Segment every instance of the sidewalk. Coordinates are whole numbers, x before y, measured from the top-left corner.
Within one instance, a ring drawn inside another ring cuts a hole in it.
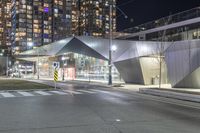
[[[139,91],[139,93],[145,94],[158,96],[163,97],[177,99],[187,101],[196,102],[200,103],[200,89],[186,88],[160,88],[162,89],[156,88],[140,88]]]
[[[66,80],[64,81],[58,81],[63,83],[65,82],[77,84],[88,84],[95,85],[99,86],[113,88],[111,89],[125,90],[142,93],[143,94],[153,95],[157,96],[170,98],[182,100],[200,103],[200,89],[186,88],[172,88],[170,84],[167,84],[161,85],[161,89],[160,90],[158,85],[142,85],[130,84],[126,84],[122,82],[114,82],[112,86],[108,85],[107,82],[103,81],[91,80],[90,82],[87,80]],[[52,79],[46,78],[44,79],[44,77],[42,80],[51,80],[52,82]]]
[[[181,100],[185,101],[196,102],[200,103],[200,89],[186,88],[172,88],[170,84],[165,84],[160,86],[162,87],[160,90],[158,85],[145,85],[127,84],[123,83],[119,88],[119,86],[115,86],[116,83],[111,86],[107,85],[107,83],[93,82],[89,82],[85,81],[73,80],[75,81],[70,81],[76,83],[76,82],[80,83],[81,82],[85,84],[86,83],[94,85],[104,86],[105,87],[109,87],[113,89],[123,90],[127,90],[135,92],[138,92],[143,94],[154,95],[156,96],[169,98]]]

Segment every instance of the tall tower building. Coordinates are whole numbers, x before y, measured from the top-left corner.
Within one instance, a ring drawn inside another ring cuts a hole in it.
[[[12,34],[12,45],[14,53],[17,54],[22,51],[46,44],[65,38],[69,35],[71,34],[71,14],[72,0],[12,0]]]
[[[6,55],[9,53],[10,53],[11,49],[10,50],[11,42],[11,37],[10,39],[11,31],[11,12],[10,14],[11,6],[11,1],[9,0],[0,0],[0,54],[1,56]]]
[[[79,31],[79,0],[72,0],[72,4],[71,17],[71,29],[72,35],[78,35]]]
[[[112,23],[112,25],[111,26],[114,32],[116,29],[116,0],[80,0],[79,3],[79,35],[85,35],[94,36],[105,37],[109,36],[110,26],[110,18]],[[112,14],[110,14],[110,4],[112,7]]]
[[[47,44],[67,37],[73,35],[81,35],[92,36],[107,37],[109,36],[110,22],[110,15],[112,19],[112,27],[114,32],[116,29],[116,0],[0,0],[0,54],[6,55],[8,51],[9,47],[12,47],[13,54],[17,54],[25,50],[31,49],[35,47]],[[112,14],[110,14],[110,5],[112,5]]]

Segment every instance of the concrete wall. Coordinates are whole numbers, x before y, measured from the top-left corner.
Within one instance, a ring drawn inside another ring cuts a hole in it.
[[[144,81],[145,85],[159,84],[160,70],[160,62],[159,58],[153,57],[141,57],[140,60],[140,62],[142,70],[143,78],[144,76]],[[161,74],[162,78],[161,79],[161,83],[164,84],[168,83],[167,75],[167,71],[165,62],[162,60]]]

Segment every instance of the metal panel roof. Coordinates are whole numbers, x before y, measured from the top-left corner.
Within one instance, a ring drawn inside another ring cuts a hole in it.
[[[30,50],[25,51],[19,54],[20,56],[24,56],[22,55],[27,56],[35,56],[39,54],[41,56],[51,56],[55,55],[66,45],[74,38],[72,37],[68,38],[52,43],[47,45],[46,45]]]
[[[41,56],[52,56],[61,55],[65,53],[66,52],[73,52],[82,54],[85,51],[88,56],[92,56],[98,58],[98,55],[102,60],[102,57],[106,59],[110,58],[109,57],[109,48],[110,40],[108,39],[99,38],[95,37],[87,36],[79,36],[77,37],[70,37],[41,47],[31,50],[30,50],[20,53],[21,56],[37,56],[39,52],[40,57]],[[141,56],[151,55],[154,54],[158,54],[160,50],[161,43],[160,42],[140,41],[118,40],[113,39],[111,44],[117,46],[117,50],[112,52],[112,58],[113,62],[124,60]],[[163,48],[166,49],[169,45],[169,43],[164,42],[166,43],[163,43],[165,47]],[[80,46],[80,45],[86,45],[81,47]]]

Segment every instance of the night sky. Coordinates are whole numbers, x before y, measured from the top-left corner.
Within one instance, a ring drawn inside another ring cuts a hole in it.
[[[195,7],[200,6],[200,0],[117,0],[118,2],[117,4],[119,8],[123,10],[128,16],[130,18],[126,19],[122,16],[124,15],[119,15],[122,14],[118,11],[117,23],[117,27],[118,31],[122,31],[123,29],[131,27],[148,22],[153,20],[158,19],[165,16],[183,11],[188,10]]]

